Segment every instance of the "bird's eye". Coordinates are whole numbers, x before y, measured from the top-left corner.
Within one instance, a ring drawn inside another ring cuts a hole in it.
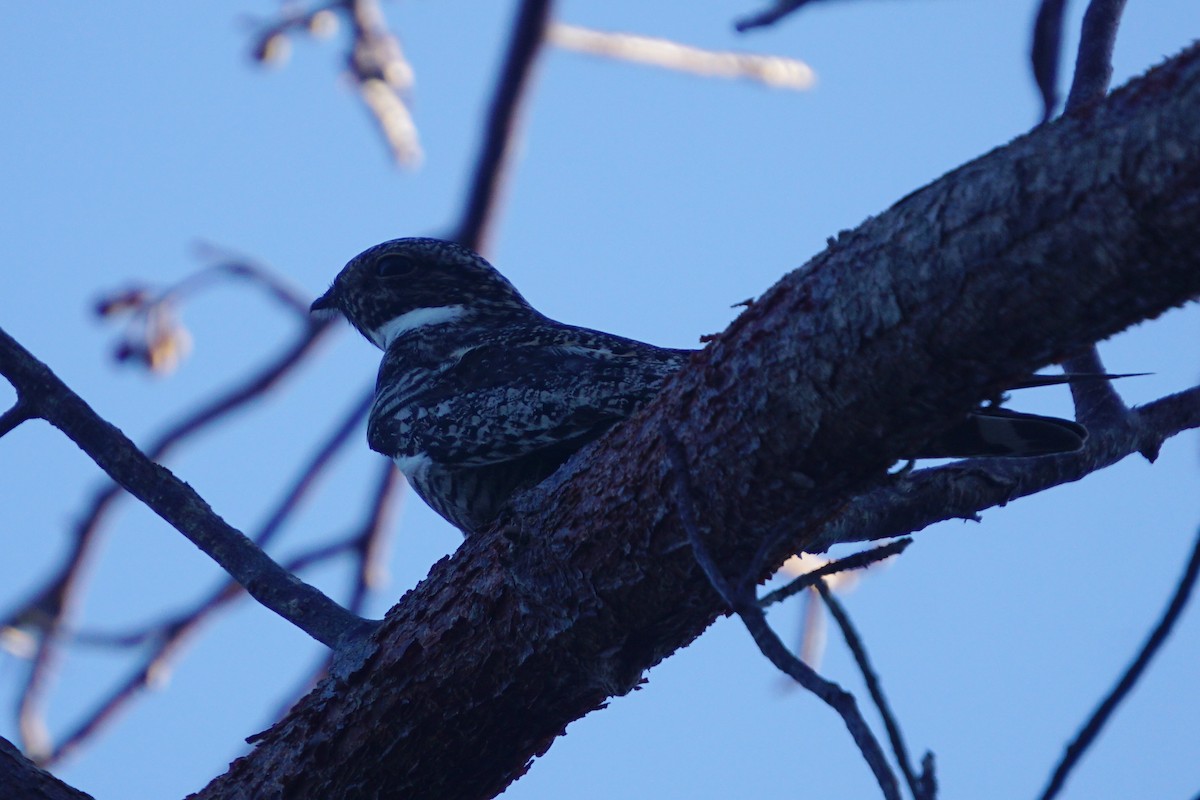
[[[381,277],[409,277],[415,274],[419,268],[418,262],[407,256],[394,254],[381,257],[376,263],[376,272]]]

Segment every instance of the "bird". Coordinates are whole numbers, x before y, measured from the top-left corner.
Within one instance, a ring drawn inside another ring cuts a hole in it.
[[[488,528],[511,497],[545,480],[573,454],[645,405],[697,351],[662,347],[609,333],[559,322],[539,313],[493,265],[468,247],[438,238],[410,237],[382,242],[353,257],[335,278],[330,289],[311,304],[314,313],[341,315],[383,354],[366,432],[370,448],[392,459],[413,489],[432,509],[468,536]],[[1043,455],[1080,450],[1087,436],[1086,428],[1072,421],[1020,412],[993,405],[976,409],[910,458]],[[1014,388],[1071,381],[1071,376],[1036,375]]]

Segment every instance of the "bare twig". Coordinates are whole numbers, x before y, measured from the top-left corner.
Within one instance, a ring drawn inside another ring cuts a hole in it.
[[[726,51],[713,51],[685,45],[670,40],[627,33],[602,31],[561,23],[552,23],[549,28],[547,40],[561,48],[583,53],[645,64],[707,77],[752,80],[775,88],[806,90],[815,85],[815,74],[809,65],[796,59]]]
[[[247,259],[209,245],[200,245],[201,257],[220,260],[161,289],[138,285],[106,294],[95,303],[95,313],[102,318],[127,317],[128,321],[123,337],[116,347],[115,356],[118,361],[138,361],[152,371],[163,373],[172,371],[190,349],[190,335],[178,319],[177,306],[191,295],[221,279],[233,277],[249,281],[303,322],[307,328],[310,324],[308,302],[292,287],[269,270]]]
[[[1186,605],[1200,573],[1200,536],[1198,536],[1187,565],[1177,585],[1171,600],[1148,639],[1116,685],[1100,704],[1068,747],[1041,796],[1041,800],[1050,800],[1061,790],[1069,774],[1098,735],[1119,704],[1138,681],[1151,660],[1168,637]]]
[[[170,668],[172,660],[183,651],[191,637],[199,633],[202,624],[218,611],[243,594],[242,586],[229,581],[210,597],[200,603],[191,611],[179,614],[145,635],[159,638],[153,649],[132,672],[46,754],[38,760],[45,766],[52,766],[67,757],[114,718],[145,689],[160,681]],[[353,536],[318,546],[283,562],[282,567],[293,574],[359,549],[360,537]],[[127,635],[124,641],[136,641],[138,635]]]
[[[848,570],[862,569],[901,553],[912,543],[912,538],[905,537],[889,543],[830,562],[812,571],[801,575],[783,587],[767,594],[757,601],[759,607],[764,608],[787,599],[810,587],[824,585],[823,578],[830,575]]]
[[[835,598],[824,580],[819,578],[815,582],[816,588],[836,621],[863,677],[873,701],[883,720],[895,758],[915,800],[935,800],[929,789],[936,783],[932,773],[918,775],[913,771],[910,758],[899,725],[882,689],[878,676],[871,664],[865,647],[842,604]]]
[[[188,610],[173,614],[167,619],[142,630],[117,634],[79,633],[72,638],[79,643],[115,646],[134,646],[150,641],[155,642],[151,650],[143,656],[141,665],[58,744],[44,756],[44,763],[50,764],[64,757],[93,735],[125,705],[167,669],[171,660],[207,618],[242,594],[242,587],[234,581],[228,581]],[[366,393],[336,427],[308,461],[281,500],[253,538],[257,545],[264,546],[271,541],[336,453],[362,421],[369,407],[372,394]],[[361,563],[364,533],[360,533],[328,548],[317,548],[284,564],[288,572],[297,572],[318,561],[334,557],[347,550],[357,550]],[[372,518],[383,515],[391,493],[385,498],[376,497]],[[355,592],[351,611],[357,613],[361,605],[360,592]],[[362,573],[359,566],[354,574]]]
[[[337,27],[337,13],[347,11],[348,0],[329,0],[304,10],[288,5],[277,19],[267,25],[253,19],[249,23],[258,29],[252,50],[252,58],[263,64],[278,63],[286,58],[290,50],[287,44],[287,35],[296,32],[301,32],[323,38],[335,32]]]
[[[1082,25],[1080,42],[1072,85],[1066,104],[1067,111],[1071,111],[1103,99],[1108,90],[1112,74],[1112,55],[1125,0],[1091,0],[1085,13]]]
[[[692,501],[694,493],[682,444],[670,429],[664,427],[663,434],[667,445],[666,452],[673,475],[673,493],[681,525],[686,532],[697,562],[725,604],[740,617],[761,651],[774,665],[832,708],[840,715],[876,778],[885,797],[889,800],[900,800],[899,788],[880,745],[863,718],[853,695],[820,675],[793,655],[769,626],[747,583],[742,581],[738,590],[725,578],[704,545]]]
[[[257,546],[266,547],[275,536],[334,456],[346,443],[365,418],[373,400],[373,392],[368,391],[361,394],[349,411],[304,466],[300,473],[254,539]]]
[[[775,23],[806,5],[816,0],[776,0],[774,5],[764,10],[742,18],[735,23],[735,30],[742,32],[755,28],[769,26]]]
[[[405,484],[401,479],[401,474],[389,460],[383,460],[380,466],[378,481],[372,502],[368,506],[365,520],[354,540],[355,544],[356,568],[347,608],[361,615],[368,589],[379,584],[383,570],[384,550],[400,491]]]
[[[521,115],[522,100],[527,91],[537,59],[543,44],[552,4],[550,0],[523,0],[513,26],[504,66],[494,90],[483,140],[463,214],[451,238],[479,252],[486,253],[490,248],[490,235],[513,148]]]
[[[355,81],[365,106],[372,115],[394,159],[403,166],[417,166],[422,157],[417,129],[406,99],[413,85],[413,69],[406,59],[397,38],[388,28],[378,0],[337,0],[318,5],[304,12],[289,12],[270,24],[260,27],[252,50],[255,60],[265,64],[284,60],[288,51],[288,35],[296,30],[323,36],[335,28],[338,13],[347,20],[352,32],[351,46],[346,58],[351,78]]]
[[[210,242],[200,241],[195,244],[195,251],[198,257],[212,262],[207,271],[199,274],[205,277],[226,275],[243,279],[264,292],[303,322],[308,323],[311,319],[310,300],[302,295],[289,283],[281,278],[274,272],[251,258]],[[183,281],[173,289],[172,294],[179,295],[184,287]],[[194,287],[188,286],[189,291]]]
[[[1103,100],[1108,90],[1112,73],[1112,54],[1125,0],[1091,0],[1085,13],[1072,83],[1065,109],[1069,113]],[[1072,394],[1075,402],[1077,418],[1086,425],[1093,424],[1099,421],[1133,423],[1129,410],[1113,386],[1105,381],[1089,385],[1072,386]],[[1104,366],[1095,345],[1063,362],[1064,370],[1075,372],[1104,372]],[[1149,460],[1153,461],[1157,454],[1157,447],[1149,447],[1139,451]]]
[[[361,635],[368,623],[344,609],[276,564],[246,537],[217,516],[194,490],[166,469],[150,460],[119,430],[102,419],[46,367],[0,329],[0,370],[20,395],[43,418],[62,431],[117,482],[201,548],[246,588],[257,600],[332,649],[344,638]]]
[[[417,129],[405,98],[413,86],[413,70],[405,58],[398,40],[389,30],[377,0],[346,0],[343,4],[352,23],[353,43],[348,62],[365,104],[372,113],[396,161],[402,165],[414,166],[420,163],[422,156]]]
[[[60,566],[26,606],[9,617],[35,618],[42,631],[21,695],[19,714],[21,728],[37,736],[42,727],[39,721],[41,700],[54,664],[59,639],[58,629],[65,615],[81,592],[84,573],[98,531],[113,502],[124,493],[122,487],[114,482],[100,490],[74,527],[70,547]],[[151,461],[160,461],[178,444],[237,411],[275,387],[307,354],[329,328],[328,321],[305,317],[303,330],[297,340],[274,361],[181,419],[151,443],[146,452]],[[48,753],[48,742],[24,741],[28,753]]]
[[[1065,0],[1041,0],[1035,20],[1034,31],[1030,54],[1034,77],[1042,98],[1043,106],[1042,123],[1047,122],[1052,117],[1058,102],[1058,90],[1057,85],[1063,25],[1066,6]]]
[[[360,531],[347,541],[356,561],[350,597],[346,605],[349,610],[361,616],[369,589],[377,584],[381,571],[382,551],[386,542],[392,514],[400,488],[404,485],[399,472],[390,461],[383,461],[373,502],[369,506],[367,517]],[[333,655],[327,655],[306,678],[299,682],[287,700],[279,705],[273,714],[267,717],[273,721],[281,719],[292,706],[324,677],[332,667]]]
[[[10,432],[22,423],[36,417],[28,406],[18,398],[17,402],[0,416],[0,437]]]

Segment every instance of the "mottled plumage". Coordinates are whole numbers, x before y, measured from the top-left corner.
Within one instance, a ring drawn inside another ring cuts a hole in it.
[[[418,494],[437,512],[467,533],[485,526],[513,493],[539,483],[578,449],[633,412],[656,393],[664,379],[682,366],[690,351],[666,349],[598,331],[558,323],[539,313],[486,261],[465,247],[433,239],[400,239],[371,248],[351,261],[313,309],[336,308],[367,338],[385,350],[367,431],[370,448],[393,458]]]
[[[487,526],[512,494],[543,481],[574,452],[635,411],[657,393],[665,379],[684,365],[691,351],[662,348],[591,329],[561,324],[537,312],[484,258],[457,244],[429,238],[406,238],[378,244],[352,259],[312,309],[340,311],[365,337],[384,351],[367,433],[371,448],[392,458],[419,495],[438,513],[468,534]],[[917,456],[1032,455],[1077,450],[1087,432],[1074,422],[992,408],[980,409]]]

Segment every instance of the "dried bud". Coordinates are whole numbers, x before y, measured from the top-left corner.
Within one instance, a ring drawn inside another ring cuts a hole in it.
[[[27,630],[15,626],[5,625],[0,627],[0,649],[19,659],[27,660],[32,658],[37,649],[37,638]]]
[[[113,355],[114,359],[119,363],[123,363],[135,359],[145,362],[144,348],[127,340],[123,340],[115,347]]]
[[[336,14],[332,11],[328,9],[323,9],[316,12],[310,16],[307,22],[308,29],[310,34],[317,38],[329,38],[338,30],[338,20]]]
[[[149,302],[150,294],[145,287],[135,286],[101,298],[95,303],[94,312],[98,317],[106,317],[138,310],[142,308]]]
[[[283,33],[274,33],[260,40],[253,53],[254,59],[260,63],[275,66],[281,66],[290,57],[290,41]]]
[[[146,332],[146,363],[151,371],[161,374],[172,372],[191,351],[192,340],[190,335],[167,305],[161,304],[153,309],[147,319]]]

